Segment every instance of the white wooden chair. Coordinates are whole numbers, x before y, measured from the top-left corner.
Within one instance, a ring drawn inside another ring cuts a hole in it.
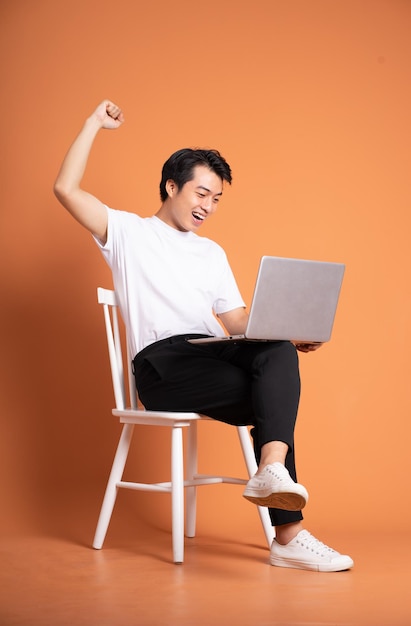
[[[200,419],[211,419],[196,413],[154,411],[138,409],[134,377],[131,371],[131,360],[127,350],[127,377],[124,373],[123,358],[117,299],[114,291],[98,288],[98,302],[103,306],[116,408],[111,411],[123,425],[122,431],[107,486],[92,546],[98,550],[102,547],[110,521],[117,494],[119,488],[158,492],[167,492],[171,494],[173,559],[175,563],[182,563],[184,559],[184,533],[188,537],[195,537],[196,515],[196,487],[203,485],[221,483],[245,484],[247,479],[213,475],[197,474],[197,424]],[[124,482],[122,479],[135,425],[166,426],[171,428],[171,480],[159,483]],[[250,436],[246,425],[237,428],[249,478],[253,475],[257,468]],[[274,535],[267,508],[257,507],[269,547]],[[187,429],[186,448],[186,476],[184,476],[183,429]],[[186,488],[186,524],[184,524],[184,488]],[[126,399],[125,378],[127,378],[129,403]]]

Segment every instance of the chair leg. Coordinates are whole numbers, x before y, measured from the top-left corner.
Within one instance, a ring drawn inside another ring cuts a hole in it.
[[[270,548],[275,535],[274,527],[272,526],[271,517],[270,519],[268,508],[260,506],[258,506],[258,511],[263,528],[265,535],[268,547]]]
[[[186,477],[188,481],[192,480],[197,473],[198,468],[197,453],[197,422],[192,422],[188,429],[186,451],[187,449],[186,468]],[[186,488],[186,528],[185,533],[187,537],[194,537],[196,532],[196,512],[197,488],[194,486]]]
[[[183,457],[183,440],[182,427],[174,426],[172,430],[171,459],[171,480],[172,484],[171,488],[172,510],[172,531],[173,559],[175,563],[183,563],[184,559],[184,480]]]
[[[134,424],[125,424],[123,427],[113,464],[107,486],[92,546],[97,550],[102,547],[107,531],[116,499],[118,489],[117,484],[122,477],[129,450],[134,428]]]
[[[239,426],[237,429],[248,473],[250,478],[257,472],[257,465],[247,426]],[[260,518],[266,538],[268,546],[270,547],[275,534],[267,508],[258,506],[258,510]]]

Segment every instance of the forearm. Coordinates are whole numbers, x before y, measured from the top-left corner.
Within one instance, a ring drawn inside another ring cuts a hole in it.
[[[93,113],[86,121],[82,129],[67,152],[58,175],[54,186],[54,190],[56,195],[65,207],[69,196],[80,189],[81,182],[85,172],[91,149],[97,134],[102,127],[101,121]]]

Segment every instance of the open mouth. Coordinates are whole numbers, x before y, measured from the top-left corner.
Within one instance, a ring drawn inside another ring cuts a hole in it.
[[[201,223],[204,221],[205,217],[205,216],[193,210],[192,215],[194,219],[197,223]]]

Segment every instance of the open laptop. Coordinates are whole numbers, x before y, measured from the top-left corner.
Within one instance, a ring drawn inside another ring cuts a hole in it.
[[[244,335],[199,338],[188,340],[192,343],[202,343],[241,340],[255,341],[288,340],[303,343],[327,342],[331,336],[337,306],[345,268],[345,264],[267,256],[263,256],[260,263],[246,331]]]

